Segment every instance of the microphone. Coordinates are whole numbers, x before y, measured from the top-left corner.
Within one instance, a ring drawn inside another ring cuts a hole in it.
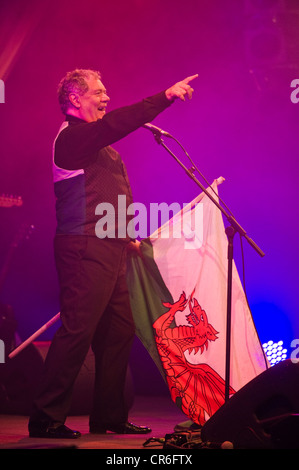
[[[167,132],[149,123],[147,123],[142,126],[143,127],[147,129],[152,132],[155,136],[163,135],[167,137],[171,137],[171,135]]]

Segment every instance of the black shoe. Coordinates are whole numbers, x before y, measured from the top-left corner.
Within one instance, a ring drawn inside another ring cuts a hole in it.
[[[105,426],[99,425],[91,425],[90,428],[90,433],[103,434],[104,434],[108,431],[113,432],[117,434],[146,434],[152,432],[152,429],[148,427],[144,426],[139,426],[129,422],[126,423],[117,425],[110,425]]]
[[[202,426],[196,423],[191,420],[188,420],[178,424],[174,427],[174,431],[177,432],[185,432],[189,431],[194,432],[200,432],[202,428]]]
[[[55,426],[50,426],[44,429],[40,428],[29,427],[29,437],[40,438],[46,438],[67,439],[76,439],[80,437],[81,437],[81,433],[77,431],[72,430],[66,426],[62,424],[61,425]]]

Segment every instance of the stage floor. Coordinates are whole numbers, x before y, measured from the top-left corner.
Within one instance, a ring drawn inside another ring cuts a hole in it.
[[[35,449],[65,447],[75,447],[78,449],[146,449],[143,444],[150,438],[164,438],[166,434],[173,433],[175,425],[188,419],[167,396],[136,396],[129,416],[130,421],[136,424],[148,426],[152,428],[152,433],[144,435],[119,435],[111,433],[104,435],[89,434],[88,416],[70,416],[67,420],[66,425],[81,432],[82,437],[75,440],[68,440],[36,438],[29,438],[27,429],[28,417],[24,416],[6,415],[0,415],[0,449]],[[162,444],[158,444],[155,448],[162,449]]]

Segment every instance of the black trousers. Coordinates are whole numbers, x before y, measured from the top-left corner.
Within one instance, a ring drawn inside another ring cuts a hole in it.
[[[128,360],[135,332],[126,280],[126,244],[120,241],[107,239],[101,240],[95,237],[70,235],[57,235],[54,242],[55,257],[60,289],[60,300],[62,325],[55,334],[46,358],[44,375],[41,381],[41,387],[36,398],[29,423],[44,423],[49,422],[64,423],[70,408],[73,385],[83,363],[90,346],[95,354],[95,375],[94,398],[90,418],[90,423],[102,425],[125,423],[129,415],[125,405],[124,392]]]

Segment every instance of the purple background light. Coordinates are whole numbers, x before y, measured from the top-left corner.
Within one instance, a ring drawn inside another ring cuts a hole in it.
[[[54,198],[51,175],[51,154],[52,142],[63,119],[58,106],[56,95],[57,84],[66,72],[77,67],[99,69],[111,98],[109,110],[132,103],[164,89],[189,75],[199,73],[199,78],[194,83],[195,92],[192,101],[177,102],[155,120],[154,124],[168,131],[182,143],[201,171],[210,182],[222,175],[227,180],[220,187],[220,194],[250,236],[267,254],[262,259],[245,241],[244,245],[247,292],[254,319],[262,342],[282,339],[286,347],[298,334],[298,214],[296,196],[297,191],[298,123],[299,104],[290,103],[291,80],[299,77],[298,34],[294,21],[299,18],[299,7],[295,8],[295,2],[272,2],[272,9],[257,7],[263,2],[204,0],[164,0],[56,1],[50,2],[7,0],[0,5],[0,36],[3,49],[0,55],[0,77],[5,81],[5,104],[0,104],[1,134],[0,194],[21,195],[25,204],[20,208],[1,208],[1,260],[2,264],[10,242],[24,223],[34,224],[35,230],[30,239],[20,244],[14,255],[0,299],[14,307],[20,336],[25,339],[59,311],[56,273],[53,260],[52,241],[55,229]],[[152,202],[190,202],[200,191],[146,129],[140,129],[115,145],[126,163],[136,201],[148,205]],[[254,58],[250,45],[254,38],[254,48],[264,28],[278,35],[280,49],[273,51],[271,44],[261,45],[262,54]],[[235,259],[241,275],[242,271],[239,239],[235,238]],[[178,147],[172,144],[171,148],[188,167],[188,163]],[[52,328],[45,337],[52,339]]]

